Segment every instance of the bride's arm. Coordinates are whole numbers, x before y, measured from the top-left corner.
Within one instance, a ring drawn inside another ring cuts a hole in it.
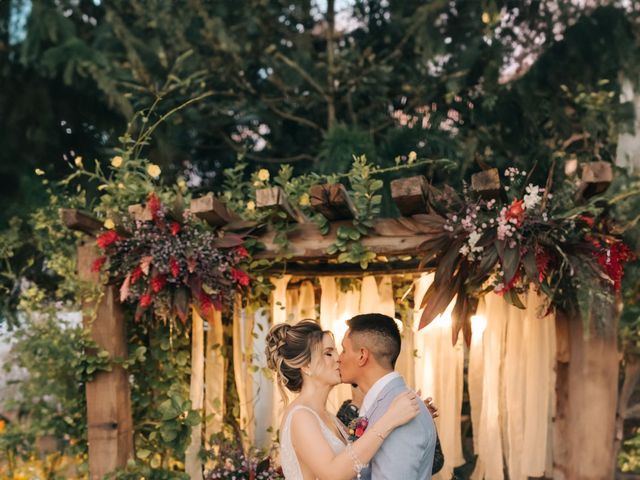
[[[406,423],[417,415],[419,411],[415,392],[407,392],[398,396],[389,409],[375,424],[366,429],[365,433],[347,449],[336,456],[322,433],[318,420],[312,412],[301,410],[294,413],[291,421],[292,435],[292,440],[298,459],[312,470],[313,474],[321,480],[351,480],[355,475],[355,462],[363,464],[368,463],[383,443],[385,437],[395,428]]]

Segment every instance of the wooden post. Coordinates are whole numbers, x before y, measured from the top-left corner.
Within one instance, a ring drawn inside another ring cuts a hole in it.
[[[281,187],[276,186],[270,188],[260,189],[256,191],[256,206],[259,208],[274,208],[285,213],[291,219],[299,223],[305,223],[307,220],[303,214],[296,208],[292,206],[289,202],[286,194]]]
[[[490,198],[497,196],[501,188],[499,173],[497,168],[492,168],[472,175],[471,178],[472,190],[476,192],[483,197]]]
[[[554,479],[569,480],[577,479],[586,480],[602,480],[614,478],[616,460],[614,439],[615,435],[618,388],[619,362],[620,358],[617,346],[617,316],[613,306],[606,322],[608,326],[606,332],[591,331],[589,338],[585,338],[581,319],[575,318],[559,319],[567,325],[559,328],[558,333],[566,328],[566,336],[557,343],[568,341],[569,349],[568,353],[569,361],[565,363],[567,349],[557,352],[563,354],[559,357],[556,388],[557,394],[557,407],[554,432]]]
[[[208,195],[191,200],[190,207],[191,212],[200,218],[206,221],[210,226],[223,226],[231,222],[239,221],[239,217],[230,210],[227,207],[224,203],[214,197],[212,193]]]
[[[204,388],[204,338],[203,319],[199,314],[196,309],[192,307],[192,344],[191,367],[190,392],[190,400],[192,405],[192,409],[202,413],[203,408]],[[190,444],[185,454],[185,471],[191,480],[202,480],[203,475],[202,468],[202,463],[199,456],[199,453],[202,446],[202,422],[192,427],[191,438]]]
[[[318,184],[311,187],[309,193],[311,207],[331,221],[353,219],[356,214],[356,209],[348,193],[342,184]]]
[[[132,458],[134,453],[130,388],[126,371],[120,365],[112,365],[112,372],[98,372],[92,381],[86,384],[89,461],[89,480],[101,480],[104,475],[126,465],[127,461]],[[90,314],[85,314],[83,318],[84,325],[90,332],[91,337],[99,346],[110,354],[111,358],[118,357],[123,358],[127,356],[124,316],[119,300],[118,288],[113,285],[107,285],[98,304],[95,318]],[[99,283],[98,274],[90,271],[96,255],[96,248],[91,243],[78,247],[78,264],[79,278],[84,281]],[[94,305],[85,305],[85,311],[90,311]]]
[[[416,214],[427,212],[428,186],[428,182],[424,176],[420,175],[411,177],[392,180],[390,185],[392,197],[401,214],[406,217]]]

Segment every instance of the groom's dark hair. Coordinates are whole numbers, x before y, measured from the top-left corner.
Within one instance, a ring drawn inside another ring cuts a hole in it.
[[[347,321],[350,331],[350,337],[355,334],[357,338],[356,342],[363,346],[366,346],[380,365],[386,367],[395,368],[395,364],[400,352],[401,346],[401,338],[399,330],[395,320],[389,316],[377,313],[365,314],[357,315]]]

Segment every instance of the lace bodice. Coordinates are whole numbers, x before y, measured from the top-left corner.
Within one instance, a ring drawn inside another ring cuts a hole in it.
[[[336,455],[342,452],[346,447],[345,443],[347,440],[341,425],[338,419],[334,417],[337,429],[343,434],[344,441],[337,437],[333,431],[327,427],[318,414],[312,409],[303,405],[298,405],[291,408],[284,420],[280,434],[280,447],[281,445],[280,458],[283,471],[286,480],[303,480],[302,473],[291,438],[291,424],[293,413],[300,409],[304,409],[313,413],[316,417],[320,425],[323,436],[333,451]]]

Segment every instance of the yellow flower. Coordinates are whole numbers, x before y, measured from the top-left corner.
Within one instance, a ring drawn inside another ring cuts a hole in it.
[[[112,167],[117,168],[118,168],[122,165],[123,161],[123,158],[120,156],[114,156],[111,161],[111,163]]]
[[[488,12],[484,12],[482,15],[482,22],[486,24],[489,24],[491,19],[490,15]]]
[[[118,183],[118,188],[123,190],[125,189],[125,185],[121,182]]]
[[[104,226],[105,228],[110,230],[115,228],[115,225],[112,219],[108,218],[104,223]]]
[[[306,206],[310,205],[310,198],[308,193],[304,193],[300,196],[299,203],[302,206]]]
[[[39,176],[41,176],[45,174],[46,173],[42,170],[38,168],[35,169],[35,174]]]
[[[177,186],[182,190],[184,190],[188,187],[187,186],[186,182],[184,178],[180,178],[177,182]]]
[[[96,188],[100,191],[104,190],[108,188],[108,185],[107,184],[103,184],[101,185]]]
[[[410,163],[414,162],[417,158],[417,153],[414,151],[410,151],[408,155],[408,159]]]
[[[254,187],[261,187],[263,185],[261,181],[255,181],[253,184]]]
[[[152,177],[154,178],[158,178],[161,174],[161,170],[159,166],[155,164],[149,164],[146,169],[148,174]]]
[[[256,206],[254,201],[249,201],[246,206],[247,210],[251,211],[255,211]]]
[[[1,433],[5,430],[6,424],[4,420],[0,419],[0,433]]]
[[[82,158],[81,156],[77,156],[74,160],[76,167],[80,168],[84,168]]]
[[[269,171],[266,169],[262,169],[258,171],[258,179],[264,182],[268,181],[270,177]]]

